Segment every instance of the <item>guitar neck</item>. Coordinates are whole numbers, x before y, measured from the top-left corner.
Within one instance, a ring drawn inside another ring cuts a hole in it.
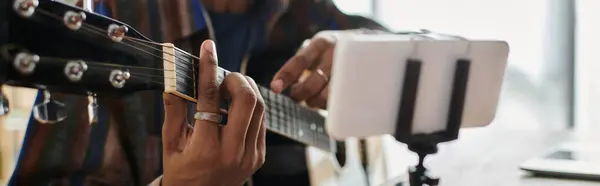
[[[266,128],[271,131],[302,143],[322,149],[329,152],[335,152],[335,142],[329,137],[325,131],[325,118],[317,112],[302,106],[298,104],[290,98],[284,95],[275,93],[268,88],[258,85],[261,94],[265,101],[266,107]],[[167,43],[163,48],[164,68],[164,88],[165,92],[171,93],[193,102],[196,102],[197,92],[197,82],[198,62],[197,58],[182,50],[177,48]],[[221,84],[229,71],[218,66],[217,75],[218,84]]]

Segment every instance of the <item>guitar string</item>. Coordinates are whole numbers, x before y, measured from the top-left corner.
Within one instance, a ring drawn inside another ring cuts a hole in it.
[[[195,78],[189,77],[190,76],[184,73],[180,73],[179,71],[171,70],[169,71],[175,71],[178,75],[182,75],[188,79],[190,79],[194,81],[195,81]],[[135,47],[125,43],[126,45],[127,46],[131,46],[129,47],[135,48]],[[164,70],[166,69],[154,68],[156,70]],[[90,30],[93,34],[95,32],[91,30]],[[176,65],[179,63],[173,63]],[[177,66],[181,67],[183,66],[179,65]],[[152,68],[150,67],[144,67],[147,68]],[[102,35],[104,34],[100,34],[98,35]],[[148,54],[150,54],[149,51]],[[185,68],[185,66],[182,67]],[[83,28],[85,28],[84,26]],[[96,34],[98,34],[97,32]]]
[[[104,32],[103,30],[92,25],[92,26],[82,21],[82,25],[81,28],[87,28],[87,29],[95,31],[100,30],[101,32],[99,33],[95,32],[91,32],[91,33],[103,36],[104,37],[109,37],[102,32]],[[130,47],[158,58],[161,59],[165,60],[172,63],[176,63],[175,62],[158,56],[147,51],[131,45],[127,43],[123,42],[118,42]],[[36,11],[55,19],[59,21],[61,21],[62,18],[59,16],[47,11],[43,9],[36,9]]]
[[[145,43],[152,44],[160,46],[165,46],[162,44],[151,41],[148,41],[140,39],[127,36],[124,36],[123,38],[130,41],[134,41],[134,43],[139,44],[145,46],[154,50],[161,51],[160,49],[152,47],[148,45],[142,44]],[[177,65],[178,63],[168,59],[163,58],[145,50],[124,42],[120,42],[127,46],[148,54],[152,56]],[[100,35],[107,37],[104,33],[105,31],[92,25],[91,27],[88,23],[83,23],[81,28],[86,28],[91,31],[93,30],[101,32],[100,33],[96,32],[90,32],[92,33]],[[192,55],[176,47],[170,46],[165,47],[171,47],[183,53],[184,56],[189,57],[200,60],[200,58]],[[58,20],[62,19],[57,16],[45,11],[41,9],[37,10],[43,13]],[[162,51],[163,55],[164,54],[170,55],[181,60],[177,55],[169,53]],[[144,67],[147,69],[167,71],[168,70],[158,68],[154,68]],[[192,59],[191,63],[186,61],[183,59],[183,63],[191,64],[192,66],[196,65]],[[188,79],[193,79],[195,82],[195,78],[192,78],[186,75]],[[164,85],[164,84],[160,82],[154,81],[154,82],[159,84]],[[137,68],[139,67],[129,66],[129,68]],[[115,64],[114,64],[111,66],[120,66]],[[98,64],[104,64],[102,63],[97,63]],[[174,86],[173,84],[169,86]],[[132,77],[139,78],[134,76]]]
[[[178,63],[175,62],[171,60],[167,59],[164,58],[151,53],[151,52],[145,50],[132,45],[125,42],[117,42],[119,43],[150,55],[154,57],[177,65]],[[104,37],[109,37],[103,33],[105,32],[105,31],[92,25],[83,22],[82,24],[82,28],[86,28],[87,30],[92,31],[89,33],[100,35]],[[55,19],[59,20],[62,19],[58,16],[46,11],[42,9],[38,9],[35,11],[38,11],[43,14]],[[192,62],[188,62],[184,59],[178,58],[183,61],[183,63],[194,65],[195,65],[192,59]],[[197,59],[199,59],[199,58],[186,53],[184,53],[185,56],[190,57]],[[167,53],[163,51],[163,53],[176,57],[177,57],[177,55],[169,53]],[[134,43],[146,46],[149,46],[142,43],[134,41]],[[151,47],[148,47],[158,51],[159,49]],[[191,79],[194,79],[189,76],[187,76]],[[100,33],[99,33],[95,31],[100,31]],[[127,37],[126,39],[130,38],[131,37]]]
[[[155,45],[158,47],[167,47],[172,48],[181,52],[187,57],[190,57],[195,59],[200,60],[200,58],[196,56],[192,55],[185,51],[176,47],[170,45],[166,46],[164,44],[152,41],[137,38],[124,35],[123,39],[127,39],[129,40],[139,42],[136,44],[139,44],[153,49],[157,51],[162,51],[158,48],[155,48],[149,45],[143,44],[145,43]],[[108,33],[108,31],[102,29],[92,25],[90,25],[84,22],[82,22],[82,24],[87,26],[90,28],[100,32],[104,35],[104,32]],[[178,57],[176,55],[169,53],[165,53],[168,55],[172,55],[176,57]]]
[[[120,65],[103,63],[99,62],[87,61],[85,62],[93,65],[97,65],[101,66],[100,69],[107,70],[115,70],[113,69],[105,66],[122,66]],[[170,79],[176,79],[176,78],[160,76],[159,75],[149,74],[134,72],[128,72],[131,74],[137,74],[141,76],[150,77],[156,77]],[[69,62],[69,60],[60,58],[50,57],[42,57],[44,58],[65,63]],[[149,81],[162,85],[166,85],[164,83],[150,79]],[[139,78],[143,80],[147,80],[142,78],[144,77],[132,76],[131,77]],[[174,85],[168,85],[166,86],[177,87]],[[131,67],[135,68],[139,68],[137,67],[131,66]]]
[[[101,68],[111,70],[115,70],[114,68],[110,68],[110,67],[114,67],[122,69],[126,69],[128,68],[132,69],[147,70],[161,70],[165,72],[170,71],[175,71],[173,70],[167,70],[154,68],[146,67],[141,67],[125,65],[114,64],[112,63],[108,63],[89,61],[85,61],[86,64],[92,65],[96,65],[101,66],[98,68]],[[167,79],[177,79],[173,77],[166,77],[158,75],[153,74],[136,72],[133,72],[127,71],[131,74],[135,74],[148,77],[157,77]],[[50,60],[59,61],[63,63],[67,63],[74,60],[69,60],[61,58],[51,57],[41,57]],[[3,56],[9,59],[6,60],[11,60],[11,61],[15,59],[13,56],[3,51]]]
[[[124,35],[123,38],[130,41],[134,41],[141,45],[152,49],[156,51],[162,52],[165,54],[173,56],[180,59],[180,60],[184,60],[186,59],[179,58],[177,55],[169,53],[163,51],[159,48],[155,48],[154,46],[146,45],[149,44],[155,45],[158,47],[167,47],[172,48],[175,50],[177,50],[183,54],[184,56],[193,58],[197,60],[200,60],[200,58],[190,54],[183,50],[173,46],[168,45],[164,45],[164,44],[152,41],[149,41],[137,38]],[[105,32],[108,34],[108,31],[102,29],[86,23],[83,23],[83,25],[88,26],[88,29],[93,29],[103,34],[104,36]],[[194,63],[192,62],[192,64],[196,64]]]
[[[180,64],[175,62],[168,59],[163,58],[149,52],[143,49],[141,49],[130,44],[123,42],[118,42],[123,44],[126,46],[133,48],[137,50],[148,54],[154,57],[167,61],[167,62],[175,64],[175,65]],[[86,28],[83,24],[82,27],[83,28],[89,31],[94,34],[100,35],[104,37],[108,37],[102,33],[98,33],[96,30],[100,28],[96,28],[87,24],[84,24],[89,26],[87,27]],[[40,12],[43,14],[56,19],[59,19],[59,17],[53,14],[42,9],[40,9],[36,10]],[[189,77],[189,75],[182,73],[176,71],[177,74],[183,76],[188,79],[195,81],[195,78],[191,77]],[[166,71],[168,70],[157,68],[153,68],[154,71],[155,70],[161,70]],[[144,68],[151,69],[153,69],[151,67],[146,67]],[[183,61],[184,63],[191,64],[186,62],[187,61]],[[129,66],[130,68],[134,66]],[[169,54],[172,55],[174,54]]]
[[[127,40],[132,41],[137,44],[150,48],[154,50],[161,51],[160,49],[145,44],[143,43],[151,44],[164,47],[165,45],[151,41],[147,41],[145,40],[127,36],[122,37]],[[82,24],[83,28],[87,28],[88,29],[93,33],[107,37],[107,35],[108,31],[106,31],[95,26],[82,22]],[[160,59],[162,59],[172,63],[176,63],[172,61],[155,55],[143,49],[134,46],[125,42],[121,42],[125,45],[138,50],[144,52]],[[183,53],[184,56],[190,57],[199,60],[201,59],[197,57],[192,55],[191,55],[184,51],[176,47],[170,46],[165,46],[167,47],[171,47]],[[162,52],[180,59],[181,60],[177,55],[169,53],[162,51]],[[194,65],[193,60],[192,60],[191,64]],[[58,20],[60,18],[54,17]],[[165,70],[163,69],[156,69],[159,70]],[[183,61],[186,62],[188,61]],[[189,78],[192,79],[194,78]]]
[[[161,51],[161,50],[160,49],[143,44],[141,41],[144,41],[144,43],[154,44],[160,46],[164,46],[164,45],[156,42],[150,41],[145,41],[141,39],[135,38],[128,36],[125,35],[123,38],[133,42],[147,47],[157,51]],[[85,27],[99,32],[101,33],[94,32],[94,34],[103,35],[101,36],[108,37],[108,31],[104,30],[93,25],[88,24],[82,21],[82,28]],[[143,52],[151,55],[157,58],[168,61],[168,62],[175,63],[175,62],[156,55],[151,53],[147,51],[123,42],[119,43],[123,43],[128,46],[136,49]],[[50,17],[60,21],[62,18],[43,9],[36,9],[36,11],[38,11]],[[199,60],[199,57],[194,56],[176,47],[168,46],[166,47],[171,47],[182,52],[184,56],[193,58]],[[177,55],[169,53],[162,51],[163,53],[169,55],[176,57],[177,57]],[[185,63],[194,65],[193,61],[192,63],[185,61],[184,61]],[[185,59],[178,58],[181,60],[185,60]]]

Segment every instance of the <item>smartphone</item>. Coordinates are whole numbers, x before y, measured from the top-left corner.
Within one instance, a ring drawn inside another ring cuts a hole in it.
[[[350,137],[366,137],[395,133],[397,117],[400,101],[406,64],[409,58],[419,59],[422,64],[416,99],[414,115],[411,134],[424,134],[438,132],[445,130],[447,116],[455,68],[458,59],[465,58],[471,60],[461,127],[473,127],[486,126],[494,119],[501,89],[510,48],[506,42],[497,40],[478,40],[468,41],[460,39],[454,39],[416,40],[409,35],[383,34],[374,35],[366,34],[349,35],[339,39],[334,52],[334,60],[332,70],[332,76],[330,80],[326,127],[330,135],[337,139],[344,139]]]

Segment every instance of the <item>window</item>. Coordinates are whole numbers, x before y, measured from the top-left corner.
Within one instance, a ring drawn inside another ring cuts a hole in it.
[[[600,16],[598,10],[600,7],[600,1],[590,0],[578,0],[576,7],[577,12],[576,43],[576,65],[575,69],[576,73],[576,84],[575,94],[576,100],[575,111],[575,127],[581,131],[590,130],[596,130],[600,129],[600,104],[600,76],[597,75],[600,70],[600,43],[598,43],[600,40],[600,22],[597,21]]]
[[[548,1],[542,0],[532,0],[526,1],[514,0],[379,0],[334,0],[338,7],[346,13],[364,15],[368,17],[376,16],[379,22],[396,31],[426,29],[438,32],[459,35],[474,39],[496,39],[508,41],[510,48],[510,56],[496,119],[493,125],[497,127],[518,128],[538,128],[542,127],[563,128],[569,121],[568,110],[569,104],[564,91],[571,86],[560,77],[565,69],[555,67],[564,65],[567,61],[552,60],[553,56],[547,53],[556,49],[547,47],[557,35],[553,30],[554,20],[549,19],[552,13]],[[371,10],[378,10],[374,14]],[[375,1],[375,7],[371,6]]]
[[[505,76],[505,80],[496,119],[493,125],[500,127],[519,128],[534,128],[545,127],[549,125],[564,125],[567,111],[556,111],[550,109],[565,106],[552,100],[558,99],[552,93],[561,92],[553,89],[566,87],[554,86],[553,78],[549,76],[558,72],[552,72],[552,64],[548,64],[544,55],[545,38],[548,37],[546,24],[547,6],[545,0],[531,0],[527,1],[515,0],[454,0],[450,1],[440,0],[379,0],[378,9],[379,21],[395,30],[410,30],[427,29],[438,32],[460,35],[471,39],[496,39],[508,41],[510,48],[509,62]],[[556,113],[549,118],[547,112]],[[552,121],[561,121],[560,124]]]
[[[371,14],[381,23],[396,31],[426,29],[436,32],[458,35],[473,39],[495,39],[508,41],[510,48],[510,53],[499,105],[494,123],[484,129],[516,129],[521,130],[564,129],[571,123],[571,96],[573,56],[568,51],[573,49],[569,36],[572,32],[572,23],[568,14],[572,12],[572,1],[520,0],[374,0],[376,5],[370,9],[378,11]],[[401,168],[415,163],[415,156],[406,152],[405,148],[385,144],[389,158],[386,164],[394,166],[387,169],[387,178],[404,175],[406,170]],[[587,46],[600,39],[597,35],[600,31],[600,24],[596,23],[597,28],[585,30],[587,34],[585,55],[587,60],[593,67],[580,67],[591,73],[600,71],[600,65],[594,63],[594,59],[600,59],[600,53],[593,50],[600,47]],[[593,0],[587,0],[588,5],[577,5],[587,9],[587,22],[596,22],[600,14],[596,11],[600,6],[600,2]],[[365,9],[351,8],[359,4],[349,5],[351,0],[335,0],[340,9],[353,10],[360,14]],[[594,90],[588,81],[584,86],[588,87],[586,94],[600,95],[600,83],[596,83]],[[600,99],[593,99],[593,96],[588,96],[585,102],[596,103],[594,109],[600,112]],[[591,122],[600,123],[600,116],[592,117],[590,113],[586,118]],[[395,143],[394,139],[385,139],[385,143]],[[480,129],[474,129],[460,134],[475,132]],[[591,76],[586,79],[599,79]]]

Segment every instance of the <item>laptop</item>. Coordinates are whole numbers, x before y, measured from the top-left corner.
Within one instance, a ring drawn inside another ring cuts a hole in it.
[[[600,181],[600,148],[591,141],[568,141],[538,156],[526,161],[520,165],[520,169],[531,173],[535,176],[558,178],[578,179],[591,180],[596,180]]]

